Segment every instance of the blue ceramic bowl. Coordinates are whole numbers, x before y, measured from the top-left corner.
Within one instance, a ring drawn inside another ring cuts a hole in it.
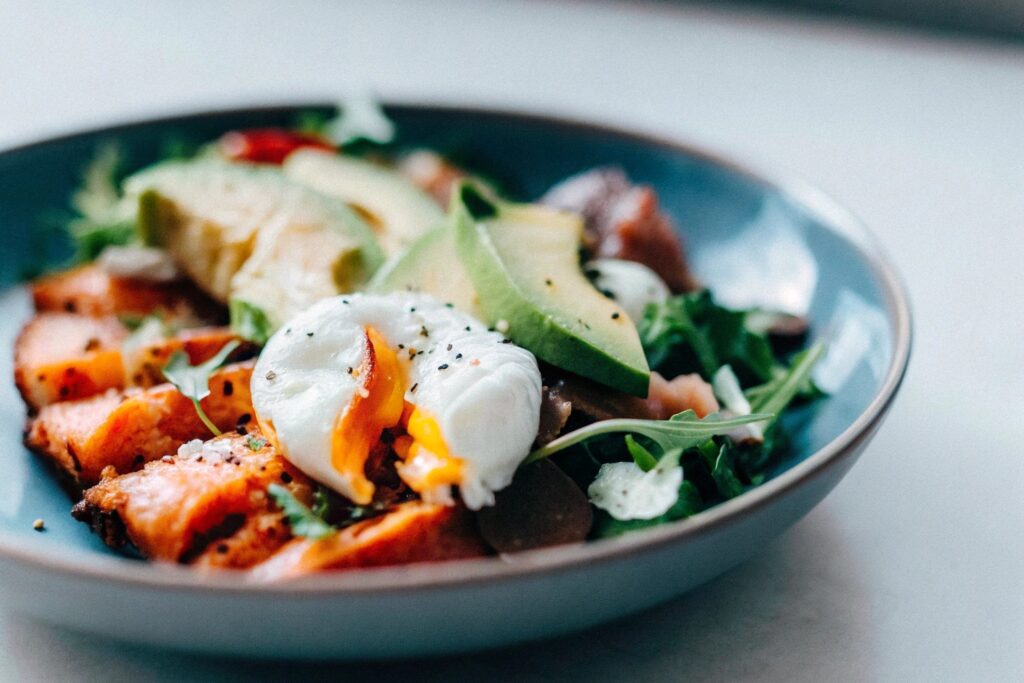
[[[68,514],[70,503],[50,472],[20,444],[25,411],[9,379],[0,385],[0,603],[44,620],[121,639],[177,648],[265,657],[390,657],[461,651],[557,635],[637,611],[690,589],[744,560],[807,513],[838,483],[876,431],[896,394],[908,361],[911,333],[906,294],[894,272],[856,219],[805,185],[772,180],[704,152],[671,142],[581,123],[512,113],[426,106],[392,106],[402,142],[446,150],[477,167],[491,170],[509,192],[529,200],[565,176],[599,165],[619,165],[635,180],[654,186],[665,208],[679,222],[701,279],[734,303],[763,303],[807,310],[816,335],[828,334],[837,353],[826,361],[832,395],[795,417],[794,452],[764,485],[687,520],[613,539],[498,558],[321,575],[283,585],[249,585],[240,577],[202,574],[177,567],[148,564],[113,554]],[[130,124],[29,145],[0,154],[0,228],[5,236],[0,272],[0,332],[6,345],[0,377],[11,377],[10,345],[31,307],[16,280],[44,260],[59,258],[68,246],[44,226],[54,210],[65,207],[81,171],[100,143],[117,140],[137,167],[156,160],[168,144],[199,143],[234,128],[288,125],[303,107],[280,107],[199,114]],[[46,533],[31,528],[36,518],[46,519]]]

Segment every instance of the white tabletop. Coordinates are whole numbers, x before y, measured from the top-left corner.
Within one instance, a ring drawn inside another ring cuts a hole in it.
[[[328,673],[369,680],[493,678],[500,674],[524,680],[1024,680],[1024,91],[1024,47],[930,38],[896,31],[656,3],[376,2],[371,10],[338,3],[229,3],[155,2],[43,3],[6,0],[0,4],[0,146],[82,127],[193,108],[334,95],[368,85],[387,98],[499,104],[580,116],[670,134],[811,180],[847,204],[873,228],[910,285],[916,320],[915,347],[907,382],[886,425],[847,479],[823,504],[754,560],[681,599],[629,620],[562,640],[451,660],[370,666],[250,664],[131,649],[0,614],[0,680],[169,680]]]

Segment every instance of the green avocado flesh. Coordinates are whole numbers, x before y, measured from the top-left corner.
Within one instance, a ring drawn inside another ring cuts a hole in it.
[[[611,387],[639,396],[647,396],[650,373],[635,325],[617,303],[602,295],[584,276],[578,258],[583,225],[577,216],[537,206],[494,203],[484,198],[467,184],[460,188],[453,203],[453,225],[457,252],[476,290],[484,320],[546,362]]]
[[[457,309],[481,318],[475,289],[468,273],[459,260],[456,249],[453,230],[449,224],[442,224],[431,230],[400,254],[390,260],[378,270],[368,286],[368,291],[376,293],[401,292],[422,292],[430,295],[442,302],[451,304]]]
[[[260,341],[289,318],[320,299],[362,287],[385,259],[369,227],[342,201],[321,194],[288,179],[278,168],[233,164],[212,159],[165,162],[128,178],[125,192],[139,201],[138,227],[145,243],[165,248],[184,271],[202,288],[221,302],[229,302],[234,326]]]
[[[444,220],[444,213],[433,199],[395,171],[363,160],[320,150],[300,149],[288,156],[283,167],[286,176],[319,192],[343,200],[367,218],[376,231],[380,243],[389,256],[395,255],[415,242],[429,230]]]

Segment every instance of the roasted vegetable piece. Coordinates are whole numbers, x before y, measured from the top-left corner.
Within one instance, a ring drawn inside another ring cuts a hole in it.
[[[416,501],[401,504],[386,514],[351,526],[320,540],[294,539],[267,561],[253,568],[253,578],[258,581],[282,580],[322,571],[448,560],[486,555],[489,551],[474,527],[471,514],[463,508],[429,504]]]
[[[207,441],[199,452],[184,456],[171,456],[148,463],[142,470],[121,476],[108,477],[85,492],[83,499],[72,511],[75,518],[87,523],[113,548],[130,543],[148,558],[172,562],[188,563],[202,557],[207,550],[226,539],[237,538],[232,555],[239,558],[244,555],[251,562],[269,555],[277,542],[285,542],[288,536],[269,543],[265,535],[248,533],[249,544],[242,542],[250,520],[275,511],[266,489],[273,483],[283,484],[300,500],[309,503],[313,497],[309,480],[262,441],[235,433]],[[224,559],[225,563],[237,566],[245,563]]]
[[[177,451],[179,446],[193,439],[205,439],[211,436],[188,399],[170,384],[163,384],[146,390],[132,389],[121,392],[113,391],[84,400],[58,403],[46,406],[29,423],[26,435],[26,446],[49,459],[74,483],[81,486],[92,486],[98,482],[104,469],[111,466],[121,474],[139,468],[146,462]],[[201,402],[203,409],[220,430],[229,431],[239,426],[254,425],[249,387],[253,363],[227,366],[214,373],[210,380],[211,395]]]
[[[112,277],[98,265],[89,265],[49,275],[34,282],[31,287],[34,304],[38,311],[59,311],[94,316],[118,315],[139,317],[156,314],[169,321],[205,322],[210,323],[223,322],[225,311],[193,285],[184,281],[167,282],[149,282],[142,280]]]

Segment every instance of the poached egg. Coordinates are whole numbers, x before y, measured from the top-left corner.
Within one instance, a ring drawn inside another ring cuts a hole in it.
[[[396,293],[383,295],[353,294],[324,299],[289,321],[268,342],[257,363],[251,384],[255,415],[265,435],[296,467],[361,506],[373,499],[374,486],[365,473],[366,461],[387,435],[399,460],[396,470],[405,483],[427,501],[453,504],[452,487],[457,487],[466,506],[474,510],[494,503],[494,493],[509,485],[518,466],[528,454],[538,429],[542,387],[540,371],[533,355],[475,319],[424,294]]]

